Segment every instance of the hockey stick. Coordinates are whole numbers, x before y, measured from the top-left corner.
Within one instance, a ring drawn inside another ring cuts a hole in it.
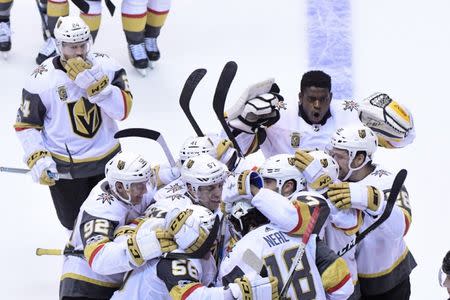
[[[47,20],[45,18],[45,13],[44,9],[46,9],[46,8],[41,6],[39,0],[34,1],[36,2],[41,19],[42,25],[42,29],[46,38],[44,39],[47,39],[51,37],[51,35],[48,24]]]
[[[30,172],[30,170],[28,169],[20,168],[16,168],[0,166],[0,172],[5,172],[21,174],[26,174]],[[52,179],[56,180],[63,179],[73,179],[73,178],[70,173],[54,173],[50,171],[47,171],[48,176]]]
[[[150,139],[155,141],[159,143],[163,150],[171,166],[172,167],[176,166],[176,163],[171,152],[170,151],[164,138],[160,132],[149,129],[141,128],[130,128],[124,129],[119,131],[115,133],[114,138],[133,137],[140,137]]]
[[[296,269],[304,254],[306,246],[319,216],[320,208],[319,206],[316,206],[313,211],[311,218],[307,226],[306,232],[303,235],[298,249],[290,267],[287,280],[283,286],[280,292],[280,299],[287,299],[286,296],[288,289],[292,282],[294,273],[295,273]]]
[[[220,76],[215,92],[213,102],[213,108],[217,117],[229,139],[232,142],[240,157],[244,156],[242,151],[230,129],[229,128],[224,115],[225,102],[229,89],[237,71],[237,64],[233,61],[228,61],[224,67]]]
[[[191,112],[189,107],[192,96],[194,91],[199,83],[205,75],[207,71],[206,69],[195,69],[189,76],[184,85],[180,96],[179,103],[182,109],[189,121],[197,135],[197,136],[201,137],[205,135],[201,130],[198,124],[195,120]]]
[[[353,248],[357,244],[366,237],[369,233],[375,229],[385,221],[390,215],[392,211],[398,196],[401,190],[407,175],[407,170],[403,169],[399,171],[394,180],[387,201],[386,206],[381,216],[371,225],[365,230],[359,234],[355,238],[339,251],[336,253],[340,256],[343,256],[347,252]]]
[[[36,252],[35,252],[37,256],[45,256],[49,255],[53,256],[66,255],[70,255],[83,257],[84,256],[84,252],[82,250],[64,249],[65,250],[58,249],[38,248],[36,248]]]

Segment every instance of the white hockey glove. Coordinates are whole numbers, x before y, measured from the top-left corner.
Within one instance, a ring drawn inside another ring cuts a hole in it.
[[[359,108],[360,119],[363,124],[371,128],[375,132],[377,136],[389,141],[397,141],[405,138],[414,126],[412,116],[408,109],[397,102],[392,100],[387,94],[381,93],[376,93],[363,100]]]
[[[49,152],[45,150],[39,150],[30,155],[26,160],[26,162],[31,171],[30,171],[33,181],[44,185],[53,186],[55,183],[55,178],[50,178],[49,173],[57,174],[56,165]]]
[[[112,88],[109,83],[109,79],[107,75],[103,71],[100,65],[94,65],[92,68],[84,70],[77,75],[74,81],[79,87],[86,90],[88,97],[88,99],[90,102],[95,104],[102,101],[108,97],[112,93]]]
[[[340,209],[344,209],[353,208],[366,211],[372,215],[375,215],[379,213],[384,200],[383,193],[373,186],[366,186],[358,183],[354,183],[342,182],[344,183],[329,184],[328,189],[327,196],[334,206]]]
[[[160,186],[166,185],[177,179],[181,176],[180,169],[178,166],[172,167],[170,165],[166,164],[162,164],[160,165],[156,165],[153,169],[154,173],[156,176],[157,187],[162,187]]]
[[[251,185],[253,185],[259,189],[263,187],[263,180],[259,173],[250,170],[246,170],[238,174],[229,176],[225,182],[222,195],[223,201],[225,204],[230,203],[243,199],[252,199],[253,197],[251,190]]]
[[[301,171],[310,187],[316,190],[320,190],[327,187],[331,182],[331,178],[324,170],[320,161],[309,154],[305,151],[301,150],[296,150],[294,159],[294,163],[297,168]]]
[[[245,276],[235,279],[234,283],[229,284],[228,286],[230,289],[234,298],[241,300],[265,299],[269,300],[274,299],[279,299],[278,283],[278,279],[273,276],[259,278],[251,280]]]
[[[177,246],[173,240],[173,236],[168,231],[158,228],[155,229],[155,224],[153,219],[149,219],[140,223],[131,237],[127,238],[128,252],[132,264],[136,266],[141,266],[146,261],[160,256],[164,253],[175,250]]]
[[[167,214],[166,219],[171,220],[168,227],[167,231],[173,236],[175,241],[179,248],[185,250],[188,254],[196,251],[203,245],[207,238],[209,234],[205,229],[200,226],[200,219],[192,216],[193,211],[190,209],[180,211],[180,209],[175,209]]]
[[[230,127],[248,133],[255,133],[256,129],[263,126],[268,127],[272,125],[278,121],[280,116],[279,111],[280,107],[283,107],[283,97],[277,93],[279,93],[279,89],[273,78],[258,83],[251,86],[245,91],[234,105],[225,113]]]

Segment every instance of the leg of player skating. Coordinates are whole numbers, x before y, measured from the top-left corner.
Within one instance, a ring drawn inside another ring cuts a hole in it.
[[[58,18],[61,16],[65,16],[69,15],[69,4],[67,0],[55,0],[47,2],[47,23],[48,29],[50,36],[44,43],[40,50],[36,59],[36,63],[40,64],[47,59],[56,55],[57,53],[56,45],[53,32]]]
[[[128,0],[123,0],[122,5],[122,23],[127,42],[130,59],[132,64],[141,75],[145,76],[148,65],[148,59],[145,51],[144,36],[146,17],[146,6],[147,0],[136,0],[132,1]]]
[[[89,11],[86,13],[80,11],[80,17],[88,26],[90,30],[93,41],[95,42],[96,36],[97,36],[101,21],[101,18],[102,4],[101,0],[88,0],[87,2],[89,6]]]
[[[150,67],[152,67],[152,62],[159,60],[160,56],[160,52],[158,47],[157,40],[161,29],[164,24],[170,9],[171,1],[169,0],[148,0],[147,9],[147,17],[145,29],[145,43],[147,55],[150,62]]]
[[[14,0],[0,0],[0,52],[2,52],[4,58],[6,59],[11,48],[11,41],[10,18],[10,11]]]

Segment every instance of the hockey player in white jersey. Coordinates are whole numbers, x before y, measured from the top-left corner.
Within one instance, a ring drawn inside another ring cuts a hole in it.
[[[121,226],[129,223],[134,219],[142,215],[149,204],[155,191],[154,175],[151,169],[151,165],[142,156],[129,152],[120,152],[106,164],[106,179],[98,183],[81,207],[71,238],[68,244],[69,254],[65,256],[60,286],[60,299],[109,299],[115,290],[121,285],[123,278],[123,273],[141,266],[145,261],[159,256],[168,251],[174,250],[177,246],[166,232],[161,230],[152,230],[145,226],[138,227],[129,231],[126,238],[114,239],[115,231]]]
[[[240,162],[240,158],[238,158],[236,150],[232,147],[232,143],[228,140],[224,139],[220,139],[218,135],[207,135],[209,136],[195,137],[190,137],[184,142],[179,154],[179,162],[181,165],[188,159],[201,154],[207,154],[223,163],[227,166],[228,170],[233,171]],[[187,192],[186,186],[182,178],[180,176],[179,178],[158,189],[158,190],[154,198],[156,202],[161,200],[167,201],[176,199]],[[158,175],[158,186],[165,184],[162,179]]]
[[[254,207],[250,204],[250,200],[240,200],[233,203],[230,219],[234,227],[244,236],[234,246],[232,250],[222,262],[219,275],[224,285],[234,281],[236,277],[249,276],[255,272],[248,264],[245,259],[249,250],[258,258],[262,260],[270,275],[278,277],[278,291],[282,290],[283,285],[287,280],[292,261],[300,246],[301,237],[286,234],[270,223],[268,219]],[[353,286],[350,273],[345,261],[328,248],[324,242],[316,238],[316,234],[312,234],[305,248],[305,252],[293,274],[293,279],[286,295],[291,299],[347,299],[353,293]],[[319,195],[315,196],[307,195],[311,209],[318,205],[324,207],[320,209],[321,216],[316,224],[319,231],[327,217],[329,210],[323,208],[328,208],[324,198]]]
[[[315,149],[324,150],[330,138],[337,128],[352,124],[361,124],[361,121],[377,130],[378,136],[385,141],[381,144],[386,147],[403,147],[410,143],[414,140],[415,135],[412,117],[408,110],[384,94],[378,93],[359,103],[349,100],[344,101],[332,100],[331,77],[322,71],[308,71],[301,78],[298,107],[288,107],[284,111],[285,104],[279,94],[273,92],[274,79],[265,80],[249,87],[238,100],[227,112],[228,123],[232,129],[241,148],[248,154],[254,152],[259,146],[266,158],[282,153],[293,153],[298,149],[314,150]]]
[[[403,186],[396,203],[389,218],[362,240],[357,247],[357,259],[358,275],[363,299],[409,299],[410,291],[409,275],[416,264],[415,260],[406,245],[403,236],[407,233],[411,220],[411,212],[408,193]],[[349,181],[329,185],[328,197],[338,209],[356,208],[364,210],[364,222],[360,228],[361,232],[377,220],[363,208],[381,206],[384,211],[385,202],[372,201],[368,196],[365,201],[361,201],[361,190],[355,187],[361,184],[374,186],[388,195],[395,175],[373,161],[373,155],[377,148],[377,138],[370,128],[363,126],[352,126],[337,129],[332,138],[329,153],[340,166],[339,179]]]
[[[68,16],[59,19],[56,25],[55,34],[61,55],[47,60],[32,73],[22,92],[22,100],[14,127],[25,153],[24,160],[30,169],[33,180],[49,186],[59,220],[64,227],[72,229],[80,207],[92,188],[104,177],[104,167],[107,161],[120,151],[120,143],[113,137],[118,128],[116,122],[127,118],[131,110],[132,98],[125,70],[105,54],[90,52],[91,41],[89,28],[80,18]],[[70,173],[73,179],[56,181],[48,172]]]

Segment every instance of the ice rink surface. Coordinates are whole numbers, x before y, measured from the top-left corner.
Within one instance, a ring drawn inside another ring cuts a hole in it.
[[[450,248],[448,233],[450,227],[449,182],[450,157],[449,159],[450,100],[448,94],[450,62],[450,2],[446,0],[379,0],[373,1],[351,1],[352,78],[354,99],[359,100],[377,91],[382,91],[408,106],[414,115],[417,137],[414,143],[405,149],[378,151],[375,160],[393,170],[405,168],[410,172],[407,181],[413,212],[413,221],[406,240],[419,265],[411,274],[412,300],[446,299],[446,292],[438,286],[437,273],[444,255]],[[192,102],[192,110],[200,125],[206,132],[215,132],[220,128],[212,110],[212,98],[219,74],[226,61],[235,60],[240,67],[229,94],[227,105],[231,104],[248,85],[271,76],[276,78],[289,105],[295,105],[301,75],[308,69],[306,2],[297,0],[271,1],[264,0],[230,1],[183,0],[173,1],[172,8],[159,40],[162,57],[146,78],[142,78],[129,64],[124,35],[121,29],[119,7],[114,18],[104,14],[95,50],[109,54],[126,67],[134,97],[134,105],[130,117],[120,124],[121,128],[144,127],[162,131],[173,153],[178,150],[183,140],[194,132],[178,106],[178,98],[185,80],[192,70],[201,67],[207,68],[208,72],[195,93]],[[57,299],[61,257],[38,257],[33,254],[36,247],[59,248],[64,246],[68,236],[57,220],[48,189],[33,183],[28,176],[2,173],[0,177],[2,196],[1,279],[0,299]],[[0,59],[1,110],[0,115],[1,156],[0,165],[26,167],[22,161],[22,150],[12,127],[21,98],[21,89],[25,81],[35,67],[34,60],[43,41],[37,9],[32,1],[15,1],[12,11],[13,48],[7,61]],[[160,162],[165,160],[161,150],[154,143],[129,139],[123,142],[124,148],[144,152],[150,160]]]

